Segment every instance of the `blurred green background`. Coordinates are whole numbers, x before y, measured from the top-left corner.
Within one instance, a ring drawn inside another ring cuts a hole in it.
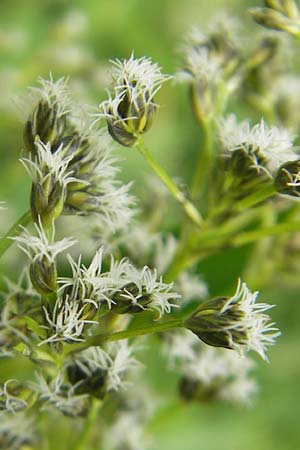
[[[17,160],[22,148],[22,124],[26,117],[26,105],[19,99],[26,94],[26,87],[34,85],[38,76],[47,76],[51,72],[55,78],[68,75],[74,97],[95,107],[105,96],[104,88],[107,84],[108,59],[128,57],[133,50],[138,57],[146,55],[158,62],[166,73],[173,73],[179,66],[178,48],[186,31],[193,25],[204,26],[220,9],[238,17],[243,23],[241,40],[250,41],[260,28],[251,22],[246,10],[250,6],[259,6],[260,1],[222,0],[154,0],[148,1],[134,0],[0,0],[0,151],[1,157],[0,200],[7,202],[7,209],[0,214],[0,234],[27,208],[30,182]],[[143,358],[148,366],[143,375],[166,401],[150,425],[156,450],[295,450],[300,448],[300,432],[298,423],[300,415],[300,366],[299,349],[300,341],[299,324],[300,320],[299,287],[296,283],[293,287],[276,288],[268,287],[261,293],[262,300],[279,305],[271,314],[283,333],[275,348],[270,351],[271,365],[257,362],[257,376],[261,389],[250,408],[237,408],[228,405],[206,404],[187,405],[173,400],[177,378],[169,372],[158,354],[154,338]],[[186,87],[170,83],[163,88],[158,99],[162,106],[158,112],[158,116],[146,139],[156,156],[172,175],[187,183],[200,143],[199,130],[191,111]],[[233,285],[243,269],[244,262],[250,250],[245,248],[209,258],[201,265],[200,269],[209,285],[211,294],[224,293]],[[126,181],[135,180],[134,190],[138,194],[143,191],[145,174],[150,173],[143,161],[130,149],[118,149],[124,159],[122,176]],[[15,250],[11,249],[4,258],[1,266],[5,273],[11,272],[17,278]],[[64,431],[58,429],[56,438]]]

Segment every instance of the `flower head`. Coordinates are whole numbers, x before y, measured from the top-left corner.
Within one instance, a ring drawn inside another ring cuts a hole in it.
[[[152,270],[145,266],[141,271],[131,266],[126,275],[128,281],[117,291],[113,297],[114,305],[113,303],[112,309],[119,313],[137,313],[147,309],[157,311],[159,318],[165,313],[169,313],[172,307],[178,306],[170,302],[181,297],[178,293],[173,292],[173,284],[167,284],[162,281],[162,277],[158,277],[156,269]]]
[[[69,183],[77,181],[74,177],[71,176],[72,172],[68,166],[73,156],[65,156],[62,149],[63,144],[60,145],[57,151],[53,153],[49,142],[45,144],[41,141],[37,141],[35,144],[37,151],[33,159],[31,153],[29,158],[21,158],[21,162],[32,179],[32,185],[30,202],[31,204],[31,211],[34,219],[37,223],[39,216],[43,224],[48,225],[62,213],[67,193],[67,187]]]
[[[239,280],[236,292],[232,297],[221,297],[206,301],[185,321],[185,327],[190,330],[206,343],[213,346],[233,349],[240,353],[244,351],[254,350],[265,360],[267,360],[266,352],[267,346],[275,344],[275,339],[281,334],[271,321],[269,316],[263,312],[273,307],[264,303],[256,303],[258,292],[253,293],[248,289],[247,285]]]
[[[209,400],[225,400],[231,402],[248,403],[252,395],[257,389],[255,381],[249,376],[249,372],[253,369],[254,365],[253,361],[247,357],[242,358],[234,352],[230,352],[224,349],[209,347],[202,343],[193,334],[182,331],[178,332],[170,333],[165,337],[164,346],[164,351],[170,362],[173,369],[177,369],[182,376],[180,386],[180,390],[182,397],[186,400],[208,401]]]
[[[24,140],[26,147],[30,154],[35,155],[37,154],[36,142],[41,140],[44,144],[48,143],[52,146],[56,146],[65,133],[68,126],[66,118],[69,111],[69,96],[67,88],[68,79],[64,78],[60,78],[55,83],[51,75],[49,80],[41,78],[39,79],[40,87],[36,88],[31,88],[31,92],[36,100],[33,112],[30,116],[25,125],[24,134]]]
[[[56,300],[53,312],[49,312],[45,305],[43,308],[44,313],[47,324],[45,327],[48,331],[49,337],[40,343],[40,345],[51,342],[57,342],[61,341],[72,342],[77,342],[84,341],[83,334],[84,328],[86,324],[98,323],[87,319],[88,309],[86,304],[83,304],[79,301],[74,301],[67,296],[63,301],[60,297]]]
[[[144,57],[136,59],[133,53],[128,60],[116,60],[112,61],[113,67],[112,73],[114,94],[109,96],[109,99],[100,104],[100,113],[98,116],[106,118],[109,132],[114,139],[121,144],[127,146],[132,146],[136,143],[138,136],[148,130],[151,125],[154,113],[157,106],[154,101],[154,97],[161,87],[163,82],[171,77],[162,74],[160,67],[149,58]]]
[[[89,409],[90,405],[89,399],[87,395],[77,395],[74,390],[74,387],[69,383],[65,381],[63,373],[58,373],[58,375],[50,381],[44,378],[41,374],[37,374],[37,383],[33,386],[40,396],[40,400],[47,406],[53,407],[57,409],[67,416],[72,417],[85,416]]]
[[[237,123],[236,115],[229,115],[227,118],[220,122],[219,127],[220,139],[224,149],[230,152],[234,152],[242,149],[253,159],[253,166],[264,167],[272,173],[277,170],[279,166],[285,162],[299,159],[293,147],[293,139],[287,129],[274,126],[270,127],[262,120],[252,128],[247,120]]]
[[[97,347],[91,347],[77,354],[67,362],[67,371],[68,377],[73,386],[76,393],[89,394],[102,400],[108,391],[116,391],[122,388],[126,387],[125,375],[139,364],[133,356],[133,347],[128,345],[128,341],[124,340],[119,342],[108,343],[104,349]]]
[[[54,223],[52,223],[52,233],[50,237],[47,236],[42,225],[40,217],[38,217],[39,223],[34,225],[37,235],[31,235],[27,229],[23,228],[23,235],[12,238],[17,241],[20,247],[27,255],[31,259],[30,272],[30,278],[32,283],[39,293],[46,295],[56,290],[57,286],[57,277],[55,260],[58,254],[62,252],[74,244],[76,240],[69,238],[65,238],[60,241],[54,241],[55,233]]]
[[[0,426],[0,439],[1,447],[6,450],[19,450],[22,446],[34,444],[35,439],[33,425],[33,420],[28,417],[22,413],[16,414],[5,414],[1,415]]]

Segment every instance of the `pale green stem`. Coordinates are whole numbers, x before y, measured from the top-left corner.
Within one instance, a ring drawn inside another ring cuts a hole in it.
[[[236,203],[234,207],[234,211],[239,212],[243,211],[256,205],[261,202],[266,200],[275,195],[277,191],[276,190],[273,184],[269,186],[268,186],[263,189],[262,189],[257,192],[250,195]]]
[[[174,259],[164,276],[165,281],[170,282],[175,280],[182,271],[187,269],[201,259],[214,253],[216,246],[220,245],[222,248],[223,243],[228,240],[231,236],[250,224],[260,216],[264,210],[265,204],[264,206],[246,211],[231,219],[223,225],[216,225],[207,221],[204,222],[201,231],[191,234],[188,240],[182,242],[177,251]]]
[[[232,201],[229,205],[222,203],[217,207],[210,211],[209,218],[211,220],[221,215],[228,210],[234,213],[238,213],[242,212],[259,204],[275,195],[277,191],[276,192],[275,188],[273,184],[253,193],[242,199],[232,204]]]
[[[300,221],[296,221],[294,222],[290,222],[278,224],[268,227],[266,227],[256,230],[242,233],[230,241],[230,245],[236,247],[248,244],[256,241],[265,237],[272,237],[281,235],[288,232],[300,231]]]
[[[15,237],[20,235],[22,233],[22,229],[21,226],[25,226],[29,224],[32,220],[31,212],[27,211],[24,215],[19,218],[17,222],[11,227],[5,236],[0,239],[0,258],[13,243],[14,242],[11,238],[11,237]]]
[[[192,202],[188,200],[184,192],[179,188],[155,159],[151,152],[146,148],[141,139],[137,142],[136,147],[143,156],[147,162],[161,180],[165,185],[173,196],[182,206],[184,210],[187,215],[196,225],[200,226],[203,220],[199,212]]]
[[[209,167],[210,167],[213,155],[212,154],[212,146],[213,142],[212,135],[212,125],[211,121],[206,121],[202,123],[203,131],[203,144],[201,149],[199,153],[199,157],[196,163],[196,168],[193,179],[192,184],[191,191],[193,198],[196,198],[201,191],[205,180],[207,179]]]
[[[65,347],[64,352],[64,356],[70,353],[77,352],[83,350],[92,346],[100,346],[109,341],[115,341],[132,338],[140,336],[147,335],[155,333],[163,332],[171,329],[183,327],[183,318],[179,319],[175,319],[166,321],[161,323],[159,322],[155,322],[150,325],[138,328],[133,328],[120,331],[109,334],[105,333],[93,336],[89,338],[84,342],[79,344],[70,344]]]
[[[90,408],[89,414],[85,421],[84,428],[75,446],[72,447],[72,450],[87,450],[91,447],[88,445],[91,434],[95,426],[95,423],[98,416],[98,412],[101,404],[102,403],[97,400],[93,398],[92,401],[91,410]]]
[[[191,237],[190,241],[182,244],[179,248],[175,257],[164,278],[168,282],[175,280],[182,271],[187,269],[200,260],[214,253],[217,249],[226,248],[237,247],[256,242],[261,239],[267,237],[278,236],[290,232],[300,230],[300,221],[289,222],[261,228],[256,230],[239,233],[239,229],[248,221],[254,219],[257,213],[254,209],[252,218],[249,212],[246,211],[244,216],[232,220],[232,223],[227,223],[222,227],[205,230],[201,233],[195,234]]]

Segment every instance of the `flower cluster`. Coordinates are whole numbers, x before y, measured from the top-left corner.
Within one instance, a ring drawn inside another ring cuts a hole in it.
[[[241,358],[236,353],[227,351],[223,349],[209,347],[199,341],[196,336],[185,331],[180,331],[166,336],[164,343],[164,350],[170,363],[170,367],[175,368],[181,375],[180,385],[179,387],[181,396],[188,401],[216,401],[218,400],[241,403],[249,403],[253,394],[257,391],[255,380],[249,376],[249,372],[253,369],[254,365],[253,361],[247,357]]]
[[[298,159],[293,143],[293,138],[287,129],[279,128],[275,126],[270,127],[262,120],[252,128],[247,120],[238,123],[235,115],[230,115],[219,123],[220,140],[225,151],[232,152],[242,150],[250,156],[254,167],[262,167],[273,173],[278,169],[280,165],[287,161],[292,161]]]
[[[220,16],[207,35],[203,33],[199,28],[193,27],[187,37],[183,50],[184,61],[182,70],[178,70],[177,79],[182,82],[187,82],[192,85],[193,101],[194,109],[198,118],[201,122],[208,119],[221,112],[223,108],[224,96],[237,89],[240,81],[239,66],[241,62],[241,57],[240,50],[236,42],[233,31],[236,27],[232,20]]]
[[[249,243],[254,243],[264,236],[275,238],[258,249],[260,258],[249,258],[245,270],[254,285],[258,271],[260,286],[276,278],[278,265],[275,258],[264,272],[264,266],[271,253],[288,251],[286,243],[276,241],[276,236],[299,225],[288,220],[297,214],[297,208],[289,205],[286,196],[275,201],[276,193],[300,197],[300,159],[290,130],[294,130],[284,112],[285,94],[269,93],[280,78],[279,71],[273,74],[269,89],[264,89],[275,64],[279,43],[273,36],[260,38],[254,50],[245,50],[234,35],[235,23],[221,18],[205,35],[195,27],[189,35],[184,50],[184,64],[176,77],[189,83],[202,141],[191,186],[176,184],[143,143],[142,135],[149,129],[157,109],[156,95],[169,76],[163,74],[158,64],[146,57],[112,60],[112,88],[109,98],[100,104],[93,123],[72,104],[67,78],[40,80],[40,87],[32,90],[34,102],[23,129],[26,152],[20,160],[32,180],[30,208],[0,241],[0,257],[15,241],[29,260],[17,284],[6,279],[6,288],[0,297],[0,357],[17,356],[27,373],[26,359],[38,368],[37,381],[33,383],[18,378],[0,382],[0,448],[11,450],[34,448],[36,442],[22,413],[37,410],[57,410],[67,417],[81,418],[79,448],[88,448],[96,442],[107,450],[138,450],[150,448],[144,429],[150,412],[140,406],[148,400],[147,391],[139,388],[138,362],[135,355],[142,336],[158,334],[154,350],[164,347],[170,369],[179,372],[179,394],[184,401],[223,401],[247,404],[257,389],[251,374],[254,364],[245,352],[254,351],[267,362],[266,352],[280,334],[267,312],[272,306],[257,302],[258,292],[251,292],[246,283],[239,282],[234,295],[209,298],[209,290],[200,273],[198,264],[213,254],[219,271],[223,269],[223,260],[217,261],[219,252]],[[166,188],[145,185],[148,197],[140,211],[135,211],[129,185],[117,182],[118,170],[110,139],[139,150]],[[299,12],[294,1],[268,0],[266,6],[267,22],[281,20],[281,29],[295,30]],[[231,108],[238,100],[257,109],[259,123],[253,126],[246,120],[239,122],[235,114],[227,115],[228,100]],[[71,221],[74,228],[81,220],[84,226],[79,232],[82,247],[79,252],[69,230],[60,219],[62,215],[83,216]],[[169,213],[168,194],[173,196],[191,223]],[[108,131],[94,129],[99,117],[106,120]],[[74,246],[61,269],[61,253]],[[93,427],[101,407],[101,426]],[[56,238],[56,230],[65,237]]]
[[[26,147],[30,156],[21,160],[32,179],[31,208],[33,218],[37,222],[39,216],[44,226],[48,227],[61,213],[76,214],[88,214],[95,213],[100,216],[104,224],[114,228],[125,226],[132,216],[133,197],[129,193],[129,185],[120,185],[115,177],[118,170],[114,165],[116,161],[112,154],[112,149],[107,137],[103,132],[95,133],[89,132],[87,124],[73,116],[67,88],[67,79],[60,79],[55,82],[51,80],[40,80],[42,87],[36,90],[38,94],[34,110],[26,124],[24,133]]]

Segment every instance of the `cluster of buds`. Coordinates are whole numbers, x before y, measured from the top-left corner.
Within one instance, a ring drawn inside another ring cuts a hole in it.
[[[215,114],[219,115],[223,110],[227,95],[238,87],[240,77],[239,68],[241,61],[241,56],[240,51],[233,38],[232,29],[235,25],[228,21],[220,20],[215,25],[211,33],[206,36],[198,28],[193,28],[187,39],[187,43],[184,47],[184,67],[178,73],[177,77],[179,81],[185,81],[191,84],[192,92],[192,98],[195,112],[198,119],[201,123],[205,120],[212,118]]]
[[[56,83],[51,80],[41,80],[42,87],[38,90],[38,100],[25,126],[24,139],[29,156],[21,160],[32,179],[31,208],[33,218],[36,223],[40,219],[44,227],[48,227],[61,213],[86,215],[92,213],[98,213],[105,224],[115,228],[126,225],[132,214],[131,207],[134,201],[128,192],[129,186],[119,186],[115,179],[117,171],[113,164],[115,160],[111,155],[111,147],[107,138],[102,132],[95,134],[86,131],[86,127],[78,127],[70,110],[66,86],[66,80],[60,78]]]
[[[163,82],[171,77],[161,74],[161,68],[149,58],[144,57],[137,59],[133,55],[127,60],[118,60],[112,61],[114,67],[112,75],[114,93],[110,98],[100,104],[100,114],[97,116],[106,118],[108,130],[113,139],[124,146],[131,147],[135,145],[138,140],[140,135],[146,132],[151,126],[153,118],[157,105],[154,101],[154,96],[160,89]]]
[[[262,25],[266,27],[274,30],[285,31],[293,35],[298,36],[300,35],[300,12],[298,2],[297,0],[264,0],[265,7],[261,7],[251,8],[250,11],[255,21]]]
[[[237,207],[236,202],[242,201],[252,195],[262,195],[262,200],[264,200],[263,193],[267,193],[265,198],[274,194],[278,188],[278,181],[275,181],[281,171],[279,168],[284,167],[287,161],[295,164],[298,159],[297,149],[293,144],[293,138],[287,129],[281,127],[269,126],[263,120],[259,123],[251,127],[247,120],[238,123],[235,115],[232,114],[219,122],[219,138],[224,152],[222,159],[222,170],[225,170],[225,176],[219,178],[219,184],[215,193],[218,204],[221,196],[222,202],[218,210],[223,212],[230,213]]]

